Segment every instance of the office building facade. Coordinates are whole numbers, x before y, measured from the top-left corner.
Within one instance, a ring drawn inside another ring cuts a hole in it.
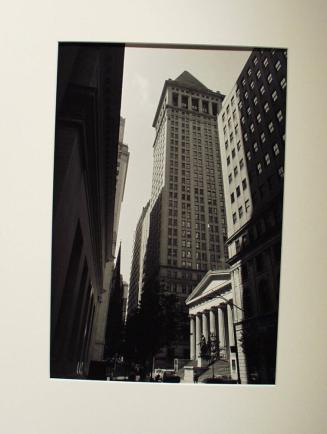
[[[286,100],[286,74],[287,52],[283,50],[263,50],[255,49],[251,54],[230,94],[226,97],[218,118],[227,215],[228,238],[227,242],[234,301],[235,305],[234,312],[240,358],[240,373],[242,382],[275,383],[275,377],[281,248],[284,175]]]
[[[117,161],[124,47],[120,45],[92,44],[59,44],[54,166],[51,292],[51,327],[50,372],[51,377],[74,378],[79,375],[86,377],[91,357],[92,339],[103,292],[106,269],[110,262],[112,253]]]
[[[120,218],[121,205],[123,201],[127,174],[129,158],[128,146],[123,143],[124,137],[125,119],[120,116],[118,149],[117,158],[117,167],[116,180],[115,199],[113,229],[111,252],[105,268],[103,285],[103,289],[99,299],[99,307],[96,315],[95,322],[96,326],[93,331],[91,343],[91,359],[94,361],[99,361],[103,360],[107,319],[108,311],[108,307],[110,296],[110,286],[114,268],[114,262],[117,245],[117,236]]]
[[[174,309],[179,318],[179,328],[176,335],[160,353],[159,358],[171,360],[175,357],[189,358],[189,334],[185,300],[208,270],[225,269],[227,257],[225,243],[227,235],[224,197],[217,120],[224,96],[219,92],[211,91],[188,72],[184,71],[176,80],[167,80],[164,85],[153,123],[156,133],[153,149],[154,158],[150,215],[149,235],[145,268],[145,289],[156,287],[159,293],[172,296],[176,300]]]
[[[140,304],[141,300],[143,281],[144,264],[149,231],[149,210],[150,202],[148,202],[144,208],[138,221],[134,236],[133,252],[128,298],[128,314],[129,316],[137,310]]]

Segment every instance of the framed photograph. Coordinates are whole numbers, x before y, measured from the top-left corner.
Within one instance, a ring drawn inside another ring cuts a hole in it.
[[[286,136],[287,48],[235,48],[122,44],[59,43],[58,56],[53,203],[50,374],[54,378],[126,381],[222,384],[275,384],[282,235]]]
[[[326,424],[325,346],[326,302],[323,241],[326,237],[325,163],[326,158],[325,85],[326,69],[325,5],[277,1],[267,6],[252,0],[245,6],[238,0],[231,3],[144,2],[68,3],[17,2],[6,6],[2,28],[3,88],[2,99],[1,190],[5,205],[2,210],[1,251],[3,300],[2,325],[2,404],[1,433],[92,433],[98,430],[120,433],[250,433],[321,434]],[[220,53],[220,60],[210,57]]]

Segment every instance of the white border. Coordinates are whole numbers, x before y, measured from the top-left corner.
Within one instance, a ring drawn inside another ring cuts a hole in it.
[[[265,2],[261,0],[231,1],[208,0],[204,2],[178,0],[129,2],[125,1],[41,0],[8,2],[1,16],[1,94],[0,189],[2,204],[0,229],[2,310],[1,315],[1,410],[0,431],[4,433],[45,434],[92,434],[99,431],[117,434],[142,433],[182,433],[309,434],[323,433],[326,423],[325,409],[326,389],[326,292],[324,287],[326,230],[326,76],[326,35],[324,19],[327,7],[324,1],[279,0]],[[57,40],[72,41],[190,43],[206,44],[287,47],[289,51],[288,76],[286,175],[279,342],[278,346],[277,387],[194,386],[55,381],[48,380],[52,181]]]

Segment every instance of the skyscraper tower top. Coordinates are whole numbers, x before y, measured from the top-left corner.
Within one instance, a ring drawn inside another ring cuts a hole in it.
[[[160,112],[166,104],[172,105],[174,103],[169,98],[165,98],[167,94],[167,88],[175,90],[177,89],[182,92],[188,93],[196,98],[201,95],[199,93],[207,99],[216,101],[221,103],[224,97],[219,91],[215,92],[211,90],[196,78],[189,72],[185,70],[185,71],[178,76],[175,80],[169,79],[165,81],[158,106],[153,123],[153,127],[157,127]],[[216,115],[218,110],[212,110],[211,114]],[[184,101],[183,108],[190,108],[185,106],[185,98]],[[197,106],[192,104],[191,109]],[[207,110],[207,115],[210,112]]]

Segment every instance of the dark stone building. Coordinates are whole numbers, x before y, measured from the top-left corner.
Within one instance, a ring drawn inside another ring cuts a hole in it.
[[[71,378],[87,375],[95,323],[103,291],[110,289],[102,287],[106,267],[111,258],[112,250],[117,161],[124,49],[123,45],[91,44],[59,44],[54,166],[51,296],[51,350],[50,371],[51,377]]]
[[[240,367],[242,382],[274,383],[276,358],[282,227],[285,140],[287,50],[254,49],[251,54],[230,94],[224,101],[219,118],[219,123],[228,227],[228,239],[229,261],[233,290],[234,311],[240,352]]]

